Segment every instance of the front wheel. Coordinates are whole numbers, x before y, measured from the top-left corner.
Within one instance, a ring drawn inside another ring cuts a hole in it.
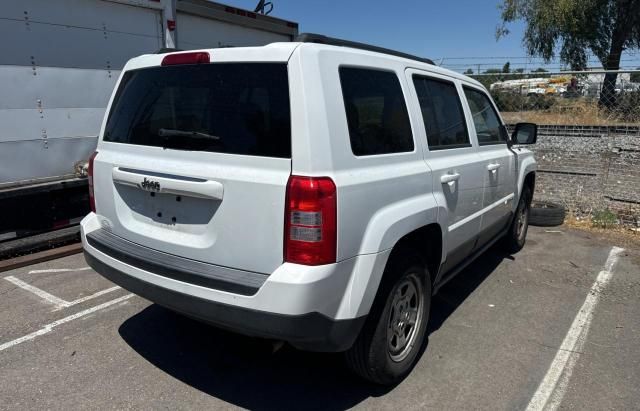
[[[346,354],[347,365],[356,373],[370,382],[387,385],[396,383],[406,376],[414,366],[424,342],[430,310],[431,296],[431,281],[426,265],[417,255],[404,255],[393,256],[386,269],[380,289],[361,333],[351,349]]]
[[[521,250],[524,246],[528,230],[531,199],[531,192],[528,187],[524,187],[521,194],[514,218],[509,230],[506,235],[504,240],[506,249],[511,253],[515,253]]]

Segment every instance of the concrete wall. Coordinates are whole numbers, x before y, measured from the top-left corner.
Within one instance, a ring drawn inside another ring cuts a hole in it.
[[[555,201],[564,204],[566,208],[580,216],[607,209],[615,213],[623,224],[640,226],[640,127],[636,126],[623,127],[617,126],[540,126],[539,131],[538,143],[533,147],[539,166],[536,183],[535,199]]]

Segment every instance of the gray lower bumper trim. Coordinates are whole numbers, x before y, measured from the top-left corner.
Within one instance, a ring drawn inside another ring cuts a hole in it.
[[[109,256],[122,262],[143,270],[165,277],[192,284],[243,295],[254,295],[267,279],[269,275],[232,269],[201,262],[169,254],[148,248],[124,239],[104,229],[98,229],[86,235],[87,241],[92,247]]]
[[[346,350],[351,347],[366,320],[366,316],[352,319],[335,320],[316,312],[299,315],[286,315],[254,310],[203,299],[164,288],[154,284],[148,283],[126,274],[104,263],[85,251],[85,260],[94,270],[109,280],[134,293],[160,305],[216,326],[250,336],[287,341],[297,348],[312,351],[337,352]]]

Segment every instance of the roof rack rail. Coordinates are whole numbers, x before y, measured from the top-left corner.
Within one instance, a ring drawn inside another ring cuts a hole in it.
[[[306,43],[315,43],[354,48],[376,52],[414,60],[433,65],[436,64],[430,59],[420,57],[406,53],[358,42],[334,38],[319,34],[311,33],[300,33],[294,41]]]

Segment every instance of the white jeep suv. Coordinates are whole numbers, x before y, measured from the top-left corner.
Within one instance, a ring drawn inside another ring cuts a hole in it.
[[[536,167],[532,153],[518,146],[536,142],[536,125],[520,123],[510,138],[490,95],[478,81],[436,66],[428,60],[380,48],[314,35],[303,35],[295,42],[256,47],[215,49],[140,56],[127,62],[110,102],[89,169],[92,211],[82,222],[82,239],[87,261],[98,273],[136,294],[181,313],[247,335],[285,341],[303,350],[345,351],[348,365],[364,378],[384,385],[403,378],[415,363],[425,338],[433,292],[499,239],[513,253],[524,245]]]

